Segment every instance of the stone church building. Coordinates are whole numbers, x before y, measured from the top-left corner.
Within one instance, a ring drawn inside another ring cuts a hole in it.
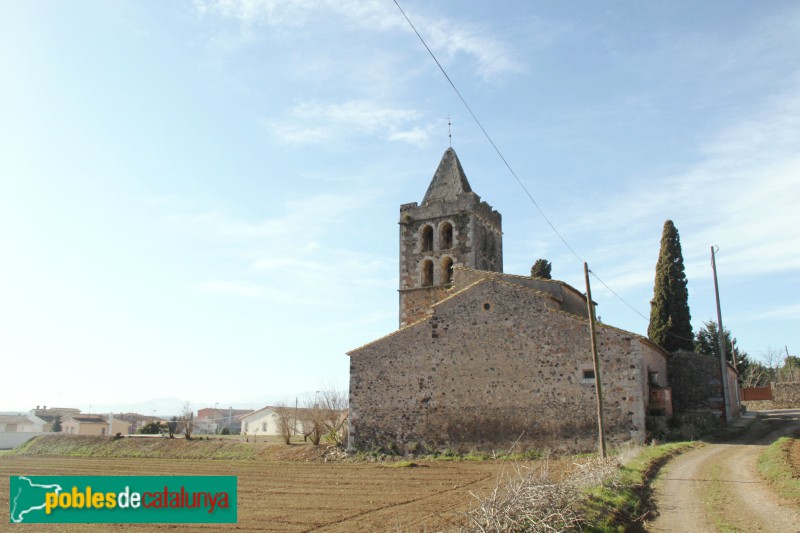
[[[513,443],[556,449],[591,449],[597,446],[595,391],[586,295],[562,281],[503,274],[501,215],[472,191],[455,151],[450,147],[444,154],[421,204],[405,204],[400,207],[400,245],[399,330],[350,352],[350,442],[355,449],[387,448],[408,451],[420,446],[500,450]],[[603,324],[597,324],[597,341],[603,387],[606,435],[609,442],[643,441],[652,390],[667,386],[667,353],[642,336]]]

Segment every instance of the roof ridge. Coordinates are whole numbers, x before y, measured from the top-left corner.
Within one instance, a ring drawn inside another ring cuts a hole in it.
[[[532,280],[557,284],[568,289],[573,291],[577,294],[586,298],[586,293],[582,292],[577,288],[562,280],[541,278],[528,276],[517,274],[513,274],[501,272],[495,272],[476,269],[460,265],[454,267],[455,270],[461,270],[485,273],[487,277],[498,276],[516,278],[522,280]],[[593,300],[593,304],[598,305],[598,302]]]
[[[519,274],[514,274],[502,272],[485,271],[468,267],[461,265],[453,267],[456,269],[467,270],[475,272],[485,272],[490,275],[496,275],[505,276],[527,280],[534,280],[555,283],[562,285],[566,285],[571,287],[572,286],[562,280],[551,279],[528,276],[523,275]]]
[[[640,334],[601,322],[602,321],[595,320],[596,327],[606,329],[613,330],[622,333],[628,334],[642,341],[645,341],[652,344],[668,354],[669,353],[646,337]],[[588,323],[589,322],[589,318],[560,309],[553,309],[550,311],[566,315],[580,321]]]
[[[460,289],[454,291],[450,294],[444,298],[435,303],[430,306],[432,308],[437,306],[455,297],[481,283],[489,281],[488,278],[481,278]]]

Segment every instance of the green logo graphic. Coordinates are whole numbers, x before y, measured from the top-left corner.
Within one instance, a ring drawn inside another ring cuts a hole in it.
[[[10,476],[9,523],[235,523],[237,519],[237,478],[233,476]]]

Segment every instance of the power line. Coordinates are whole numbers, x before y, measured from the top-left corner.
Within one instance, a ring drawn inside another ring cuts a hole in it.
[[[393,0],[395,4],[419,39],[467,110],[508,170],[555,234],[578,261],[582,263],[586,262],[570,245],[547,216],[508,162],[469,105],[417,29],[399,4],[397,0]],[[609,291],[636,314],[646,320],[650,320],[617,293],[594,272],[590,270],[591,274]],[[690,340],[676,335],[668,332],[671,335],[684,340]]]
[[[596,273],[589,269],[589,273],[596,279],[609,291],[618,299],[628,307],[636,314],[645,320],[649,321],[649,318],[642,314],[639,310],[634,307],[617,293],[599,277]],[[685,337],[681,336],[669,331],[664,332],[670,336],[674,338],[691,342],[694,342],[694,339],[689,339]]]
[[[441,71],[461,101],[496,152],[514,178],[524,191],[530,200],[553,231],[567,248],[581,263],[585,262],[574,250],[560,233],[541,208],[510,165],[481,123],[434,54],[404,11],[396,0],[393,1],[398,8]]]

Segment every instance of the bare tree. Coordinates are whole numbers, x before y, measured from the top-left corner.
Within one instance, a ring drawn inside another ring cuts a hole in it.
[[[769,346],[766,351],[756,357],[742,374],[742,385],[745,387],[762,387],[767,386],[772,382],[780,382],[781,378],[780,366],[781,356],[780,352]]]
[[[279,402],[273,409],[276,415],[279,432],[286,445],[290,444],[291,438],[295,432],[296,422],[296,416],[295,409],[289,407],[283,402]]]
[[[746,388],[755,387],[764,387],[768,386],[774,375],[774,370],[758,362],[755,362],[750,364],[741,376],[742,386]]]
[[[186,402],[183,409],[180,419],[182,426],[184,435],[187,440],[191,439],[194,427],[194,416],[192,408],[190,403]]]
[[[342,445],[346,436],[346,425],[348,417],[348,392],[339,387],[333,386],[321,391],[325,413],[325,419],[326,429],[325,438],[330,444],[337,445]]]
[[[314,397],[308,397],[305,402],[303,422],[303,429],[304,435],[317,445],[324,436],[329,443],[338,445],[342,444],[345,433],[346,422],[347,418],[348,398],[347,392],[335,385],[321,387],[323,390],[317,391]]]
[[[326,418],[324,410],[319,402],[319,393],[315,397],[306,399],[303,410],[302,423],[304,438],[310,439],[314,445],[318,445],[325,431],[325,424]]]

